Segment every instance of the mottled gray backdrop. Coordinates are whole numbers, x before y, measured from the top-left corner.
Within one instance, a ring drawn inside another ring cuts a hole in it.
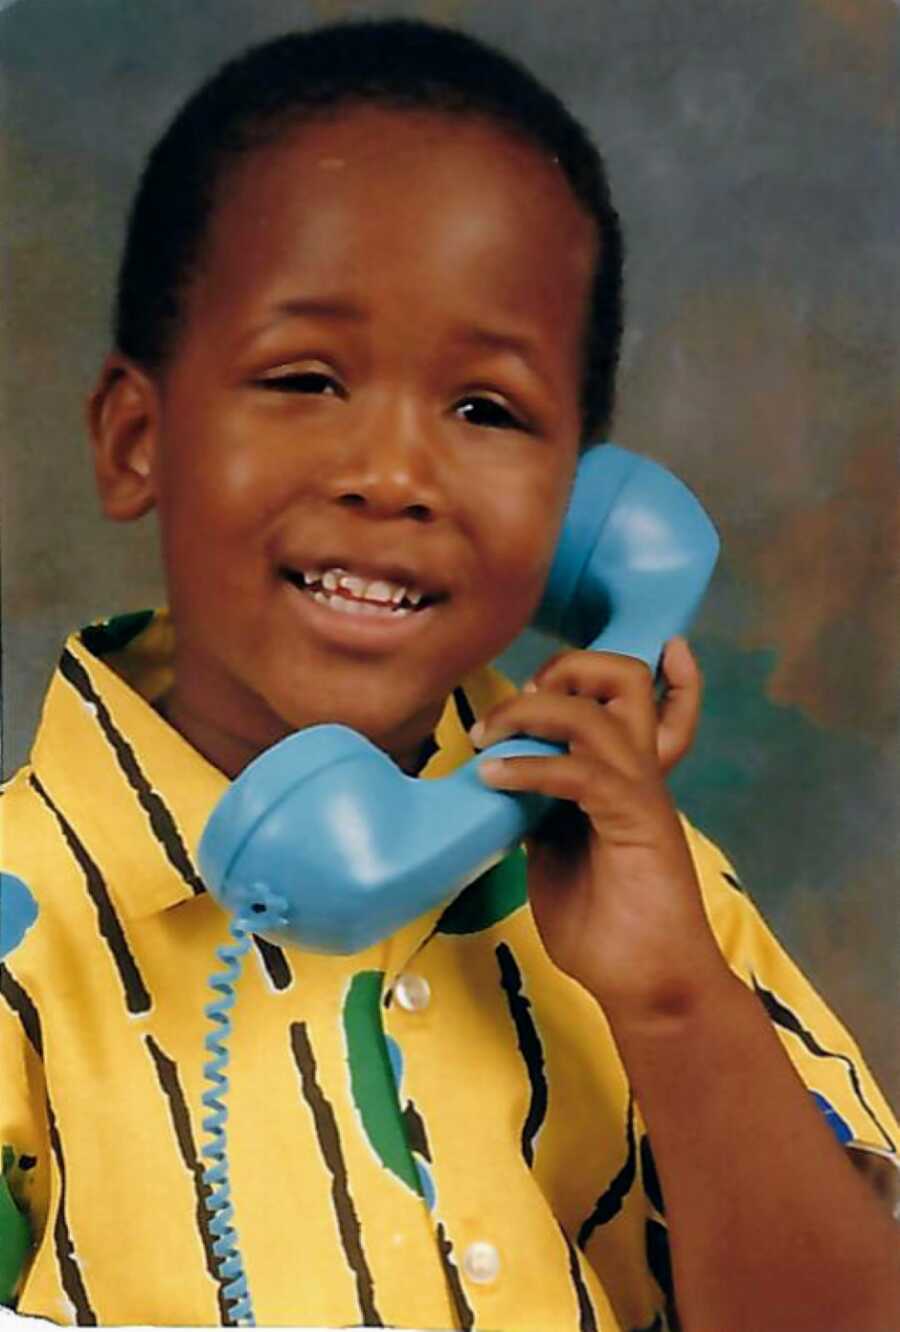
[[[253,40],[347,14],[407,13],[441,18],[503,45],[556,87],[604,147],[630,244],[629,319],[615,439],[670,464],[699,492],[723,531],[724,557],[694,639],[708,683],[704,728],[674,784],[684,809],[726,848],[783,940],[852,1028],[895,1102],[900,1085],[896,1029],[898,914],[898,574],[900,270],[900,11],[896,0],[467,0],[397,4],[242,0],[0,0],[3,168],[3,768],[8,774],[24,759],[59,643],[70,628],[106,612],[160,603],[162,591],[152,520],[124,529],[101,521],[87,462],[81,403],[106,346],[107,314],[124,213],[143,154],[179,101],[206,72]],[[520,676],[546,646],[529,637],[504,660]]]

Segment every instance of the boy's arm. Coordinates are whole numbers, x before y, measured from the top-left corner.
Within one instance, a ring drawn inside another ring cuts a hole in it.
[[[765,926],[721,852],[684,822],[707,917],[729,970],[710,971],[703,985],[668,1012],[631,1011],[627,1002],[606,1014],[645,1122],[664,1196],[677,1306],[684,1332],[885,1332],[900,1327],[900,1233],[892,1222],[891,1209],[854,1167],[841,1139],[896,1152],[896,1126],[855,1045]]]
[[[558,966],[584,986],[604,1009],[648,1129],[663,1193],[671,1243],[676,1303],[684,1332],[887,1332],[900,1326],[900,1268],[896,1232],[880,1201],[851,1165],[784,1050],[760,998],[731,969],[705,903],[689,841],[663,781],[664,770],[688,745],[699,698],[699,678],[684,645],[668,648],[663,665],[670,692],[658,710],[650,674],[642,663],[604,653],[566,652],[551,660],[535,677],[535,688],[496,708],[472,737],[484,746],[521,732],[568,745],[560,758],[515,758],[480,767],[484,781],[500,789],[539,792],[565,801],[530,840],[528,878],[532,911],[548,952]]]
[[[713,995],[684,1019],[657,1027],[620,1025],[615,1035],[648,1126],[665,1194],[677,1301],[685,1331],[759,1332],[886,1332],[900,1325],[897,1240],[888,1217],[817,1114],[753,996],[736,984],[730,994]]]

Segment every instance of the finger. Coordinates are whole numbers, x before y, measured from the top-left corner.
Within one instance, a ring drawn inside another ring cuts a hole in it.
[[[643,697],[652,697],[653,677],[648,665],[640,659],[621,653],[586,650],[568,650],[552,657],[536,672],[525,688],[532,684],[541,689],[587,695],[599,701],[610,701],[617,698],[639,699]]]
[[[516,757],[477,763],[479,777],[488,787],[509,793],[526,792],[570,802],[581,810],[605,841],[632,845],[645,843],[656,834],[662,810],[668,797],[662,784],[655,790],[645,784],[636,795],[633,779],[613,768],[596,762],[589,757],[568,755],[561,757]]]
[[[478,748],[485,748],[514,736],[524,735],[566,745],[572,754],[585,754],[637,775],[641,766],[641,755],[624,724],[590,699],[538,691],[513,697],[502,704],[484,720],[471,728],[469,736]],[[645,752],[652,756],[655,765],[655,746]]]
[[[558,758],[528,757],[486,760],[477,765],[478,776],[489,786],[495,789],[509,791],[526,791],[576,803],[584,796],[597,766],[588,759],[566,755]]]
[[[687,753],[693,741],[699,720],[703,681],[701,672],[686,640],[679,635],[667,643],[662,660],[662,671],[665,684],[665,691],[658,706],[659,721],[656,738],[657,752],[661,766],[666,773]]]
[[[536,690],[587,697],[603,705],[608,713],[622,722],[636,745],[646,751],[655,753],[657,720],[652,673],[644,661],[624,654],[586,650],[571,650],[554,657],[543,666],[526,686],[533,684]]]

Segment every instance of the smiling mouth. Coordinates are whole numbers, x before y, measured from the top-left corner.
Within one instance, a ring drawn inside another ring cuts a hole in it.
[[[318,604],[347,616],[397,620],[413,616],[442,599],[383,580],[364,579],[340,569],[329,570],[324,573],[281,568],[281,575],[296,588]]]

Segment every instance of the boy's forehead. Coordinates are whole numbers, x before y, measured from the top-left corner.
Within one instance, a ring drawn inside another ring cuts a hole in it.
[[[378,278],[373,266],[389,263],[392,282],[405,276],[412,287],[443,267],[463,281],[475,265],[480,280],[513,303],[541,286],[549,299],[573,286],[582,292],[593,271],[596,240],[594,223],[575,198],[557,163],[518,135],[481,117],[361,106],[304,121],[264,147],[250,150],[222,183],[208,234],[204,268],[217,282],[240,286],[247,295],[288,273],[343,286]]]
[[[479,115],[419,110],[408,111],[364,105],[313,117],[287,128],[279,138],[245,154],[227,180],[226,201],[244,193],[257,197],[264,191],[268,210],[280,201],[286,211],[327,209],[328,201],[361,192],[370,206],[363,211],[370,219],[378,212],[417,209],[421,217],[432,207],[450,208],[463,195],[470,209],[473,192],[495,207],[505,201],[510,214],[523,221],[521,210],[524,203],[535,220],[540,212],[552,215],[562,240],[593,231],[594,225],[575,198],[558,162],[518,133]]]

